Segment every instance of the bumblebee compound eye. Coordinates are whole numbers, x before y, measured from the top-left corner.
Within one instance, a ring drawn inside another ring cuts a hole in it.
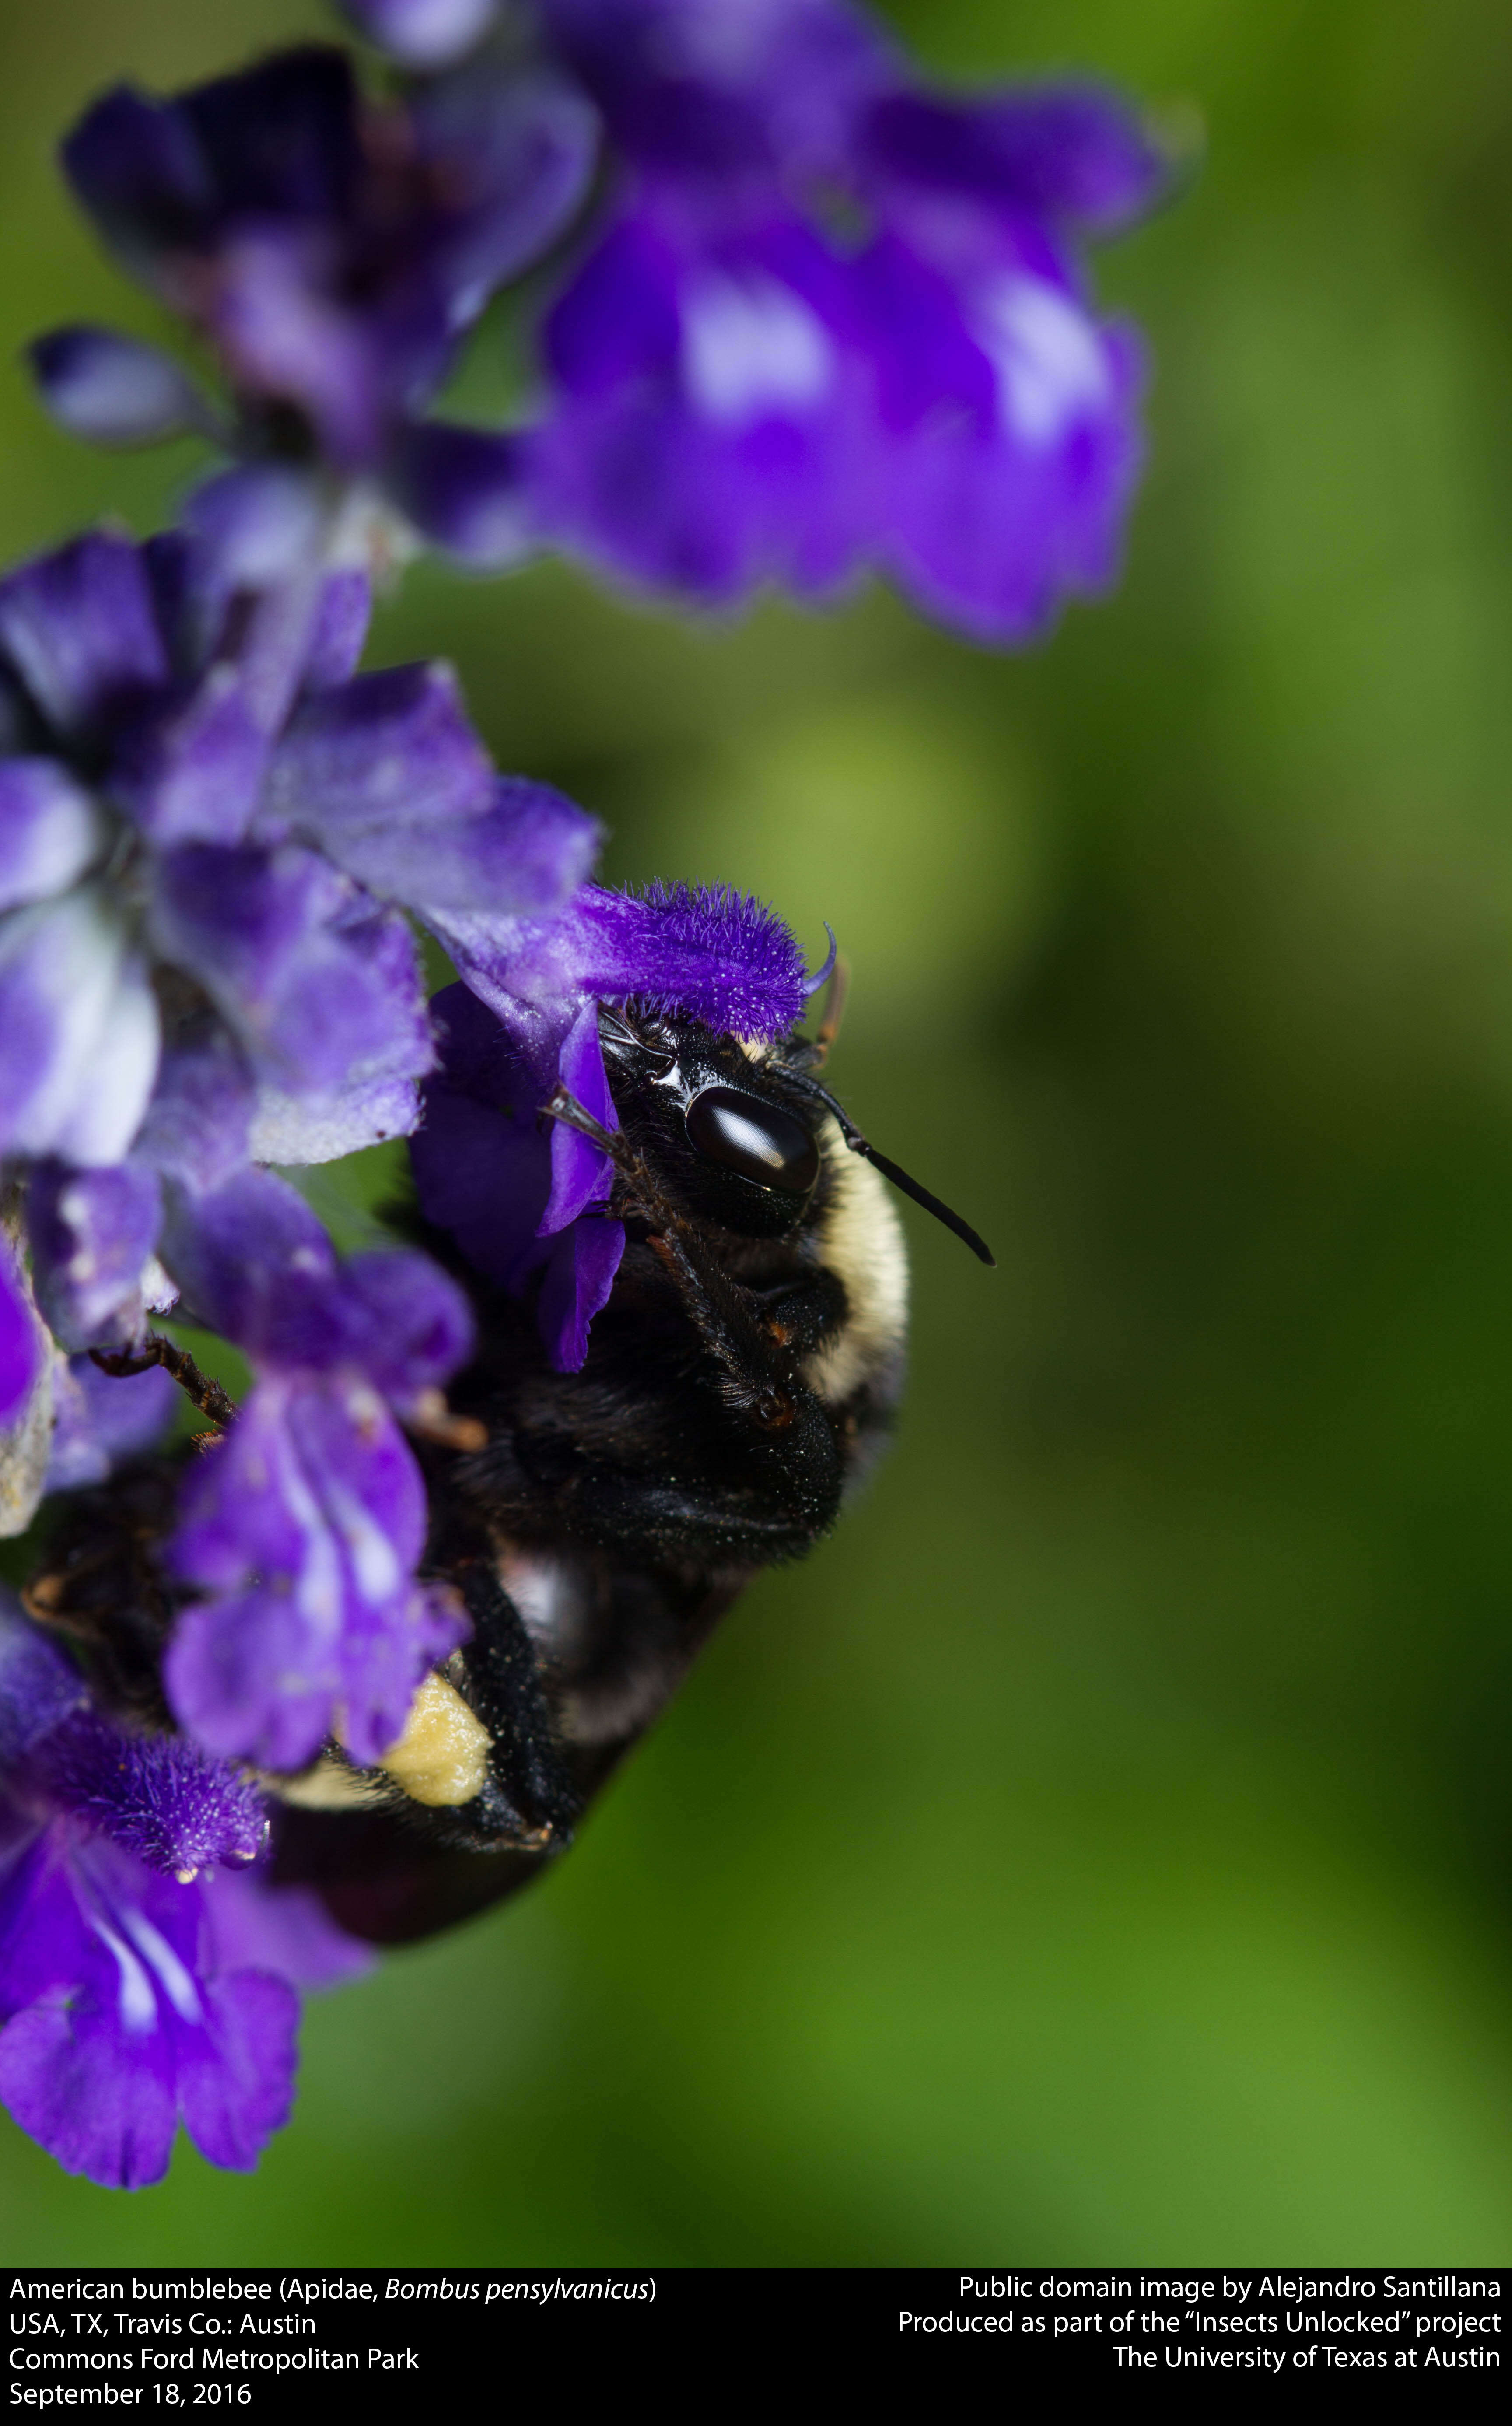
[[[733,1088],[715,1085],[702,1090],[686,1108],[684,1118],[689,1141],[708,1159],[758,1185],[801,1198],[810,1194],[818,1177],[820,1159],[817,1142],[800,1122],[780,1108]]]

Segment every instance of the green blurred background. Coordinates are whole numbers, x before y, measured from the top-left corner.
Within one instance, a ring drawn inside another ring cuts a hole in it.
[[[835,1080],[869,1132],[989,1232],[996,1275],[910,1212],[917,1283],[913,1385],[885,1476],[811,1562],[755,1589],[544,1889],[310,2010],[298,2116],[251,2179],[215,2175],[184,2147],[167,2186],[128,2200],[63,2178],[8,2126],[0,2142],[0,2250],[19,2262],[1506,2262],[1510,2256],[1512,1359],[1512,36],[1491,0],[914,0],[889,12],[940,70],[1091,67],[1207,125],[1207,166],[1181,204],[1103,258],[1102,291],[1138,314],[1155,348],[1151,462],[1120,591],[1016,660],[973,653],[877,594],[822,620],[773,606],[715,630],[616,602],[555,567],[487,588],[423,568],[381,618],[378,654],[449,653],[505,765],[559,781],[612,823],[610,874],[732,878],[772,898],[815,951],[829,918],[856,973]],[[8,557],[112,509],[147,527],[192,467],[189,458],[97,459],[48,431],[10,358],[39,325],[109,312],[151,327],[62,205],[49,149],[83,99],[117,73],[170,85],[324,21],[310,0],[61,0],[0,21],[0,542]]]

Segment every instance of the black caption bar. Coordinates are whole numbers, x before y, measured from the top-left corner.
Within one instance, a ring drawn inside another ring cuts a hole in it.
[[[971,2366],[1019,2388],[1074,2378],[1163,2386],[1263,2378],[1347,2386],[1388,2374],[1436,2393],[1488,2386],[1501,2375],[1508,2274],[1441,2270],[1108,2271],[1007,2269],[801,2272],[235,2269],[48,2272],[9,2267],[4,2403],[11,2412],[249,2410],[285,2417],[317,2401],[328,2415],[343,2389],[367,2402],[380,2386],[446,2401],[507,2357],[564,2355],[597,2345],[624,2358],[687,2359],[723,2331],[742,2354],[739,2371],[802,2362],[817,2336],[836,2361],[852,2364],[863,2353],[915,2374]]]

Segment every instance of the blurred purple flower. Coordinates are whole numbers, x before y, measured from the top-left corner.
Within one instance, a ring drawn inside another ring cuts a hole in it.
[[[555,921],[506,921],[452,916],[438,924],[464,980],[434,999],[442,1041],[442,1065],[425,1089],[423,1123],[410,1143],[422,1209],[486,1275],[518,1293],[540,1270],[539,1326],[552,1362],[558,1370],[577,1370],[586,1359],[589,1326],[609,1297],[624,1246],[624,1226],[603,1212],[613,1177],[610,1157],[577,1130],[538,1116],[561,1085],[607,1130],[619,1127],[599,1037],[598,1003],[635,997],[650,1011],[676,1012],[750,1038],[777,1036],[796,1022],[811,987],[796,943],[773,912],[727,890],[654,887],[643,898],[587,885]]]
[[[129,1734],[99,1716],[64,1657],[10,1606],[0,1608],[0,2094],[17,2121],[68,2169],[110,2187],[140,2187],[163,2176],[180,2119],[211,2162],[249,2170],[267,2136],[286,2119],[292,2097],[298,2002],[292,1981],[340,1977],[361,1965],[361,1952],[307,1907],[284,1917],[288,1896],[206,1868],[255,1861],[265,1833],[261,1797],[236,1775],[181,1740]]]
[[[303,1767],[332,1729],[358,1762],[371,1762],[398,1737],[424,1672],[453,1650],[467,1629],[459,1601],[446,1588],[416,1581],[427,1517],[423,1480],[392,1412],[410,1412],[466,1359],[472,1325],[461,1293],[421,1254],[401,1249],[337,1261],[325,1232],[294,1191],[270,1174],[249,1172],[197,1205],[169,1246],[190,1311],[247,1352],[258,1378],[233,1427],[187,1476],[169,1561],[181,1578],[208,1595],[185,1612],[164,1667],[169,1697],[180,1722],[213,1753],[249,1755],[276,1770]]]
[[[212,342],[247,426],[247,445],[288,450],[291,411],[325,462],[344,475],[399,476],[410,432],[451,365],[458,341],[497,288],[534,264],[578,210],[594,168],[597,117],[581,91],[551,69],[488,58],[383,105],[363,97],[341,51],[308,45],[162,102],[122,86],[93,105],[64,145],[64,163],[78,198],[124,265]],[[44,396],[57,418],[85,437],[147,435],[155,411],[165,429],[181,425],[191,410],[166,364],[153,383],[137,346],[111,353],[104,332],[68,331],[44,341],[32,357]],[[368,11],[410,63],[434,64],[467,28],[466,0],[430,0],[429,8]],[[512,478],[507,449],[480,457],[477,433],[425,425],[433,456],[457,445],[486,488]]]
[[[1095,316],[1078,263],[1080,238],[1113,232],[1150,204],[1165,180],[1165,165],[1125,105],[1094,88],[1069,85],[970,100],[920,90],[900,55],[841,0],[762,0],[734,11],[713,0],[540,0],[546,33],[598,103],[622,170],[606,228],[544,324],[551,403],[520,456],[541,531],[631,578],[719,606],[771,580],[821,599],[870,568],[889,574],[929,610],[985,642],[1019,641],[1042,627],[1065,595],[1109,580],[1139,459],[1140,352],[1131,331]]]

